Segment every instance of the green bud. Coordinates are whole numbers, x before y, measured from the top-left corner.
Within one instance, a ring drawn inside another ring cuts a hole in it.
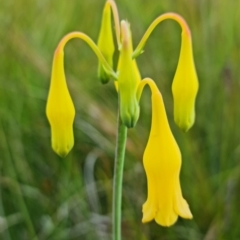
[[[133,53],[131,34],[129,24],[125,21],[121,21],[121,46],[118,67],[119,78],[118,79],[118,90],[120,97],[120,114],[122,122],[129,128],[134,127],[139,117],[139,106],[136,93],[138,85],[141,79],[137,66],[136,61],[132,59],[132,51]]]
[[[111,23],[111,7],[109,3],[107,2],[104,8],[102,19],[101,27],[98,40],[98,46],[101,52],[110,66],[111,66],[112,68],[113,64],[112,58],[115,50]],[[109,81],[111,77],[105,70],[102,64],[99,61],[98,68],[98,76],[103,84],[107,83]]]

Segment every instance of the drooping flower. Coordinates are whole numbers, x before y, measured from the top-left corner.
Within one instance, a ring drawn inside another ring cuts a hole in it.
[[[154,20],[149,27],[143,36],[140,42],[136,48],[133,53],[133,58],[135,58],[142,53],[147,40],[152,32],[158,24],[165,20],[170,19],[174,20],[180,24],[182,31],[182,40],[179,60],[172,86],[172,89],[174,101],[174,119],[179,128],[186,132],[194,124],[195,118],[195,101],[198,90],[198,80],[195,68],[194,60],[193,56],[192,47],[191,33],[189,28],[185,20],[179,15],[175,13],[170,12],[161,15]]]
[[[64,47],[68,41],[74,38],[79,38],[83,40],[90,46],[93,51],[97,56],[105,71],[107,75],[115,79],[117,78],[117,74],[113,70],[106,60],[97,46],[87,35],[81,32],[71,32],[62,38],[57,47],[54,54],[50,87],[47,103],[46,111],[47,117],[51,126],[51,137],[52,147],[55,152],[59,155],[63,157],[67,155],[72,148],[74,144],[73,127],[73,123],[75,115],[75,109],[67,86],[64,69]]]
[[[181,165],[181,154],[178,146],[174,138],[169,125],[168,122],[162,97],[156,86],[152,80],[147,79],[142,81],[141,87],[147,83],[150,85],[152,92],[152,119],[150,136],[143,157],[143,162],[147,177],[148,193],[147,201],[143,204],[143,217],[142,221],[145,223],[154,219],[159,224],[163,226],[171,226],[177,220],[178,216],[189,219],[191,219],[192,215],[186,201],[182,195],[179,178]]]
[[[195,118],[195,101],[198,89],[198,80],[196,72],[195,67],[192,50],[192,44],[191,35],[189,29],[185,29],[187,30],[182,31],[182,41],[181,46],[180,55],[177,68],[173,82],[172,87],[173,96],[174,100],[174,118],[175,122],[183,131],[187,131],[194,124]]]
[[[51,126],[51,137],[52,147],[57,154],[63,157],[67,155],[72,148],[74,144],[73,129],[73,123],[75,115],[75,109],[70,95],[68,89],[65,77],[64,68],[64,53],[61,48],[57,48],[55,52],[53,61],[50,88],[47,103],[46,112],[49,122]]]

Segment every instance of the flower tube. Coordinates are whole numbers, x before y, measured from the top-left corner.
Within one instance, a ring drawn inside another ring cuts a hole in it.
[[[195,101],[198,90],[198,80],[196,72],[195,67],[192,50],[192,43],[190,31],[187,29],[182,32],[182,38],[180,54],[176,72],[174,78],[172,85],[172,90],[174,101],[174,118],[175,122],[184,132],[190,129],[194,123],[195,119]]]
[[[64,70],[64,53],[61,48],[57,48],[55,52],[53,61],[51,81],[49,93],[47,103],[46,113],[50,124],[51,125],[52,147],[57,154],[63,157],[67,155],[72,148],[74,144],[73,129],[73,123],[75,115],[75,110],[66,82]]]
[[[168,122],[162,97],[154,82],[150,79],[146,79],[141,82],[138,92],[138,96],[140,97],[144,84],[149,84],[152,92],[152,121],[150,134],[143,158],[144,167],[147,177],[148,195],[147,200],[143,205],[143,215],[142,222],[145,223],[154,219],[159,224],[163,226],[170,226],[174,224],[179,216],[184,218],[191,219],[192,217],[189,207],[185,199],[183,198],[179,179],[181,164],[181,153],[172,133]]]

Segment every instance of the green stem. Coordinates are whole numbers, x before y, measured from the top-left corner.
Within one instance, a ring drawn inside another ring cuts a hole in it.
[[[115,153],[115,167],[114,172],[113,193],[113,215],[112,219],[113,229],[113,240],[121,240],[121,216],[122,194],[122,185],[123,173],[124,163],[125,151],[127,136],[127,126],[123,125],[120,118],[120,114],[118,112],[118,124],[117,141]]]

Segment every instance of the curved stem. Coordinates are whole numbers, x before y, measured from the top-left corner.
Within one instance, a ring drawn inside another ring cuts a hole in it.
[[[146,84],[148,84],[150,88],[152,93],[156,92],[160,92],[155,82],[150,78],[145,78],[139,83],[137,91],[137,99],[139,103],[141,96],[141,95],[144,88]]]
[[[107,73],[113,77],[115,79],[119,78],[118,77],[117,75],[108,63],[97,46],[90,37],[89,37],[85,34],[81,32],[71,32],[62,38],[62,39],[59,43],[55,51],[55,53],[56,55],[56,52],[61,51],[63,50],[65,46],[68,41],[74,38],[78,38],[84,40],[91,48],[97,56],[99,60],[103,65]]]
[[[132,57],[133,59],[140,55],[144,46],[145,45],[148,38],[157,25],[163,21],[167,19],[171,19],[176,21],[177,22],[178,22],[182,29],[182,31],[185,31],[191,38],[191,33],[189,28],[184,18],[179,15],[175,13],[169,12],[171,13],[166,13],[161,15],[157,18],[154,20],[145,33],[142,38],[138,45],[134,51]]]
[[[111,0],[108,0],[106,4],[109,4],[110,5],[112,10],[113,16],[115,27],[116,36],[118,47],[119,49],[121,44],[120,39],[120,29],[119,18],[118,11],[115,1]]]
[[[115,163],[114,172],[113,193],[113,214],[112,218],[113,234],[113,240],[121,240],[121,215],[122,195],[122,185],[123,173],[124,163],[125,151],[127,136],[127,127],[123,124],[121,123],[120,114],[119,112],[118,114],[118,124],[117,141],[115,153]]]

